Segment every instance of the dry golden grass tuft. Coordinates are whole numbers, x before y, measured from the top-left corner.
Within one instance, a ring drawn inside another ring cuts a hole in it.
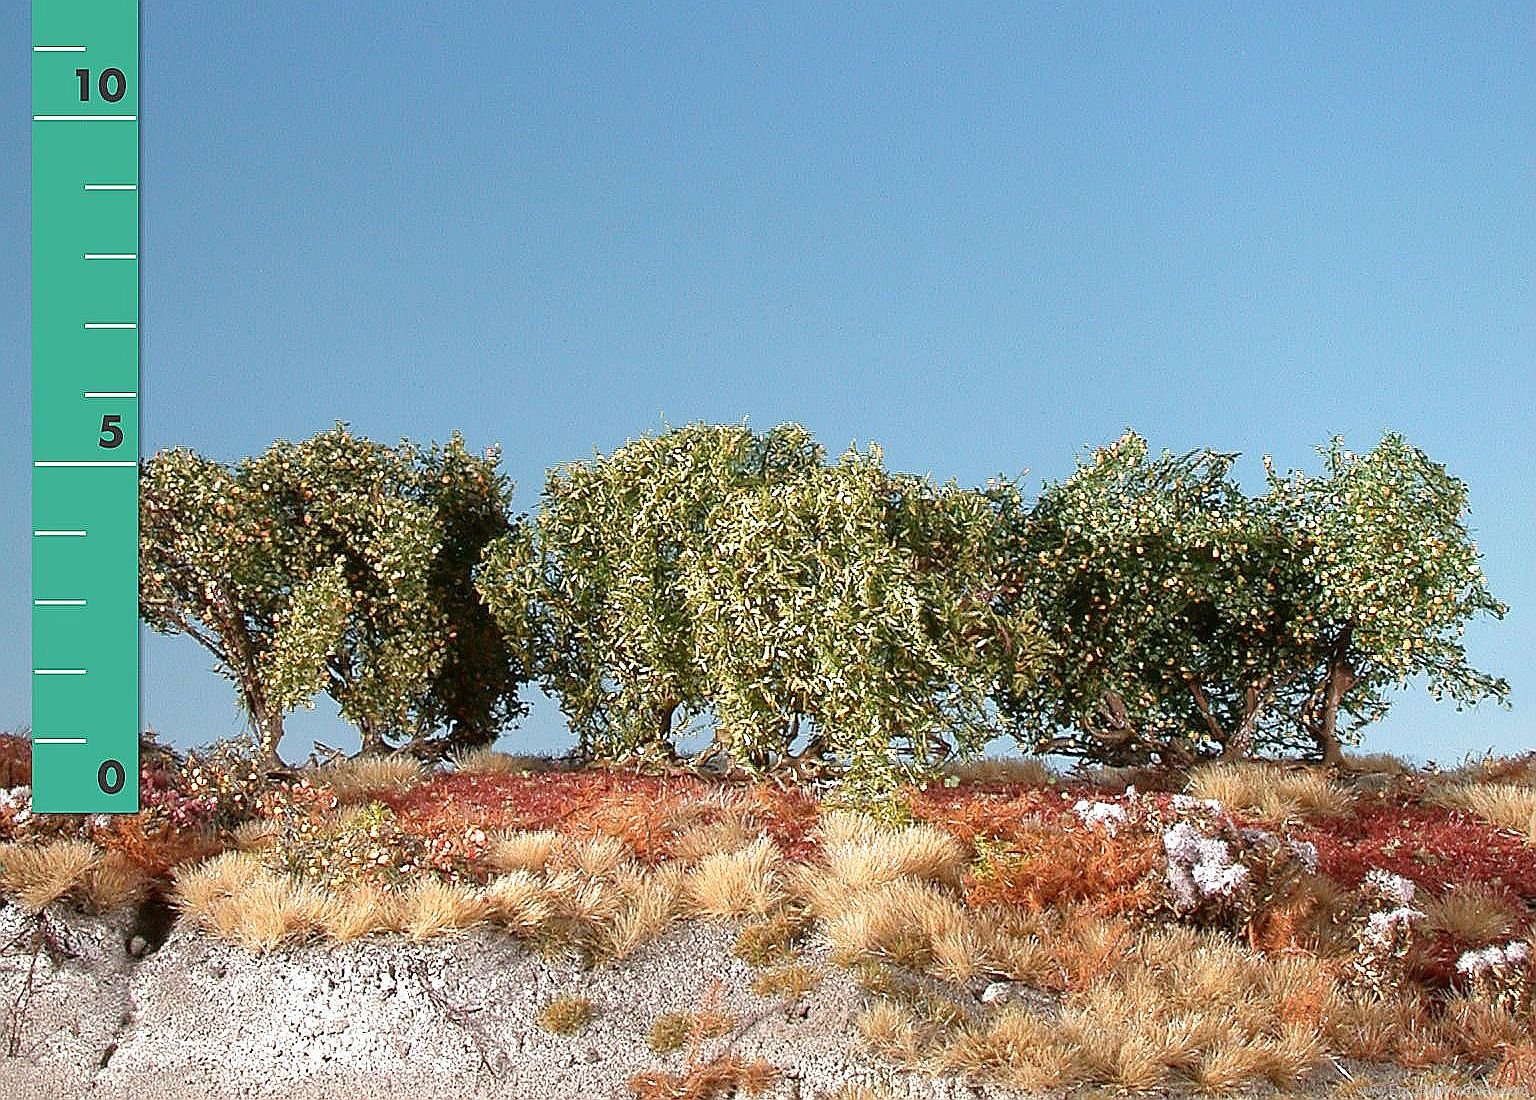
[[[1128,1092],[1145,1092],[1157,1087],[1170,1078],[1171,1072],[1164,1059],[1165,1051],[1145,1031],[1122,1018],[1113,1017],[1095,1020],[1091,1013],[1069,1010],[1062,1015],[1062,1026],[1074,1045],[1089,1079],[1110,1084]]]
[[[215,905],[245,891],[263,872],[260,860],[250,853],[236,850],[222,853],[195,865],[181,867],[175,871],[171,898],[173,903],[183,914],[196,923],[211,928],[210,917]]]
[[[1002,1012],[987,1025],[983,1034],[984,1046],[973,1055],[996,1064],[998,1077],[1006,1084],[1027,1091],[1039,1091],[1076,1085],[1089,1077],[1088,1068],[1079,1049],[1063,1040],[1055,1022],[1020,1010],[1010,1009]]]
[[[896,829],[883,828],[869,819],[845,813],[832,813],[823,818],[820,831],[823,844],[824,878],[834,887],[832,893],[873,890],[902,878],[938,883],[957,889],[962,882],[970,854],[955,836],[933,825],[916,824]]]
[[[1013,980],[1024,981],[1043,989],[1058,989],[1063,983],[1064,975],[1054,953],[1046,943],[1034,936],[1017,934],[1004,927],[992,927],[985,935],[993,967],[996,972]],[[936,950],[936,967],[944,964]]]
[[[1444,774],[1446,779],[1494,783],[1510,783],[1536,787],[1536,750],[1516,756],[1469,758],[1458,767]]]
[[[1426,1064],[1420,1059],[1434,1038],[1428,1013],[1422,1003],[1416,999],[1381,1000],[1362,995],[1347,995],[1339,998],[1322,1020],[1321,1035],[1332,1051],[1368,1062],[1401,1061],[1405,1064]]]
[[[38,844],[6,844],[0,847],[0,888],[23,908],[34,911],[60,900],[77,889],[87,872],[98,860],[101,851],[93,844],[83,840],[53,840]]]
[[[745,813],[726,813],[716,819],[691,823],[680,827],[674,824],[667,845],[668,854],[675,859],[687,863],[697,863],[713,854],[735,852],[749,847],[762,837],[761,826]]]
[[[1445,999],[1440,1016],[1440,1031],[1447,1041],[1468,1058],[1475,1061],[1484,1061],[1498,1056],[1505,1050],[1530,1040],[1531,1030],[1527,1020],[1506,1008],[1467,994],[1457,993]],[[1339,1026],[1348,1027],[1346,1018]]]
[[[1291,1089],[1321,1066],[1327,1056],[1327,1051],[1314,1028],[1285,1024],[1279,1036],[1262,1038],[1259,1042],[1265,1057],[1260,1070],[1276,1088]]]
[[[611,879],[637,871],[639,866],[630,848],[618,837],[600,834],[591,836],[568,838],[555,854],[554,867],[575,870],[589,877]]]
[[[402,930],[404,923],[404,914],[398,898],[371,884],[356,884],[341,892],[327,897],[317,916],[316,922],[319,930],[329,939],[338,943],[348,943],[376,933]]]
[[[419,761],[409,755],[362,755],[337,761],[306,771],[313,784],[327,786],[341,803],[364,802],[380,794],[398,793],[407,790],[429,777]]]
[[[1453,784],[1432,790],[1429,796],[1431,800],[1447,807],[1468,812],[1499,828],[1522,834],[1528,844],[1536,845],[1536,786],[1519,783],[1470,782]]]
[[[1196,798],[1215,799],[1230,811],[1249,814],[1259,819],[1274,822],[1306,816],[1338,817],[1348,813],[1352,803],[1352,794],[1319,770],[1297,770],[1259,762],[1232,762],[1202,765],[1190,773],[1188,792]]]
[[[485,898],[490,918],[519,934],[533,934],[550,919],[555,910],[546,896],[544,882],[526,870],[516,870],[492,878],[485,888]]]
[[[314,887],[263,872],[241,892],[217,900],[210,906],[209,919],[212,928],[224,938],[254,953],[265,953],[288,941],[302,941],[322,926],[327,897]]]
[[[1210,1092],[1227,1092],[1247,1084],[1261,1075],[1269,1060],[1267,1052],[1261,1042],[1247,1038],[1239,1038],[1218,1042],[1200,1055],[1191,1070],[1190,1076],[1204,1090]]]
[[[345,909],[344,896],[334,896],[266,870],[254,854],[233,850],[177,870],[170,898],[186,919],[224,939],[259,954],[290,940],[301,940],[319,931],[333,936],[335,928],[354,937],[391,925],[374,925],[371,919]]]
[[[1032,757],[984,757],[950,765],[945,770],[946,775],[955,777],[962,783],[1032,789],[1048,786],[1057,780],[1056,774],[1042,761]]]
[[[70,901],[91,910],[102,912],[137,903],[148,893],[149,881],[137,864],[120,851],[105,852],[87,840],[55,839],[35,844],[0,844],[0,891],[10,896],[25,910],[36,911],[58,901]]]
[[[516,831],[495,835],[489,839],[484,858],[486,865],[495,872],[543,871],[550,865],[562,844],[560,833],[548,830],[534,831]]]
[[[1029,1075],[1033,1088],[1050,1087],[1067,1083],[1078,1056],[1074,1047],[1063,1041],[1061,1029],[1057,1020],[1014,1006],[1006,1006],[989,1018],[963,1022],[946,1037],[942,1047],[933,1056],[933,1065],[940,1069],[972,1076],[1006,1080],[1021,1072]],[[1047,1066],[1067,1071],[1063,1076],[1043,1074]]]
[[[901,1065],[913,1065],[923,1056],[926,1043],[922,1028],[911,1010],[891,1000],[883,999],[871,1005],[856,1018],[855,1026],[869,1049],[887,1059]]]
[[[1156,995],[1182,1010],[1215,1007],[1243,1012],[1256,1008],[1264,990],[1265,977],[1269,969],[1268,961],[1222,938],[1219,933],[1204,933],[1193,949],[1172,959],[1157,977]]]
[[[151,883],[141,867],[121,851],[108,851],[86,872],[79,887],[80,899],[87,907],[100,912],[136,905],[148,895]]]
[[[781,868],[784,860],[769,838],[762,838],[747,847],[736,851],[715,853],[704,858],[689,872],[686,885],[687,901],[690,911],[698,915],[714,917],[759,916],[773,910],[784,898]]]
[[[1057,1016],[1038,1015],[1021,1006],[1006,1005],[988,1019],[927,1017],[902,1003],[902,991],[894,986],[861,1025],[867,1042],[890,1057],[1037,1091],[1094,1082],[1124,1092],[1146,1092],[1183,1078],[1212,1093],[1247,1087],[1264,1078],[1285,1088],[1308,1075],[1326,1054],[1315,1034],[1326,1006],[1320,996],[1335,988],[1323,962],[1303,955],[1275,961],[1235,944],[1220,933],[1177,927],[1136,931],[1126,919],[1086,920],[1078,914],[1058,919],[1048,943],[1072,970],[1065,999]],[[1026,930],[998,915],[981,936],[1025,938],[1050,928]]]
[[[545,1030],[557,1035],[568,1036],[576,1034],[585,1028],[595,1016],[595,1009],[590,999],[580,996],[556,998],[548,1003],[538,1012],[537,1023]]]
[[[999,969],[999,954],[981,931],[971,927],[942,928],[928,940],[931,959],[929,971],[934,977],[961,985],[984,972],[993,972]]]
[[[548,877],[544,883],[543,898],[551,914],[540,931],[555,937],[585,938],[610,923],[622,910],[625,900],[623,889],[612,881],[587,876],[576,870],[562,870]]]
[[[1334,979],[1334,973],[1328,964],[1314,955],[1303,953],[1292,954],[1268,959],[1261,994],[1264,1003],[1273,1006],[1276,1020],[1284,1027],[1298,1027],[1315,1034],[1325,1017],[1338,1011],[1342,995]]]
[[[967,913],[959,903],[932,885],[903,878],[885,885],[878,890],[861,894],[858,903],[823,919],[820,932],[833,949],[835,959],[845,966],[872,959],[925,970],[934,960],[934,940],[960,937],[968,927]]]
[[[398,897],[401,928],[413,939],[419,941],[472,927],[485,921],[491,913],[491,905],[481,892],[466,886],[433,878],[421,878],[412,882]]]
[[[1355,753],[1351,752],[1344,755],[1344,770],[1359,775],[1373,774],[1397,776],[1411,774],[1415,769],[1400,757],[1386,753]]]
[[[662,933],[681,913],[685,888],[685,871],[682,867],[667,865],[644,874],[636,873],[621,881],[624,896],[621,908],[603,928],[598,947],[607,958],[625,958]]]
[[[1473,882],[1453,885],[1437,898],[1429,898],[1418,904],[1426,917],[1424,924],[1426,930],[1444,932],[1465,943],[1482,944],[1505,938],[1513,934],[1520,922],[1521,915],[1506,893],[1497,891],[1483,883]]]
[[[489,747],[459,751],[449,758],[454,772],[462,774],[495,775],[520,775],[550,770],[552,762],[550,758],[501,752]]]

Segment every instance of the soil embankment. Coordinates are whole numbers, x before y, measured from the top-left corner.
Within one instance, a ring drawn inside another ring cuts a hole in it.
[[[682,923],[629,958],[584,969],[574,960],[547,959],[505,934],[482,929],[418,944],[401,938],[279,950],[260,957],[183,926],[139,959],[129,918],[91,918],[52,909],[32,918],[9,906],[0,910],[0,937],[12,947],[0,960],[0,982],[8,1005],[21,998],[7,1038],[17,1053],[0,1062],[0,1098],[153,1097],[410,1097],[599,1098],[628,1096],[631,1076],[652,1071],[679,1073],[729,1051],[747,1064],[762,1058],[778,1071],[765,1096],[814,1100],[865,1083],[902,1097],[1001,1097],[1004,1092],[894,1072],[857,1049],[853,1019],[867,998],[845,971],[830,967],[818,987],[793,1004],[751,992],[751,969],[730,954],[736,930],[727,923]],[[661,1014],[703,1009],[734,1021],[727,1034],[669,1055],[656,1054],[646,1043],[649,1026]],[[590,1023],[574,1036],[553,1035],[537,1022],[542,1007],[560,997],[585,997],[596,1011]]]

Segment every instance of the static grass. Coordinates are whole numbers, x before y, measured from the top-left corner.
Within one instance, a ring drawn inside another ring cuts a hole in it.
[[[660,1054],[671,1054],[688,1047],[695,1047],[704,1042],[727,1034],[738,1023],[734,1016],[715,1010],[696,1012],[673,1012],[658,1016],[647,1033],[646,1041],[651,1050]]]
[[[1460,951],[1532,936],[1536,867],[1530,847],[1494,827],[1494,816],[1516,820],[1529,790],[1524,773],[1434,783],[1416,777],[1356,796],[1316,774],[1260,765],[1197,770],[1191,788],[1318,846],[1320,871],[1266,904],[1247,925],[1209,932],[1141,904],[1158,883],[1160,836],[1110,836],[1082,828],[1070,808],[1079,791],[1024,789],[944,790],[912,797],[918,824],[897,828],[801,805],[738,790],[628,786],[629,778],[540,777],[582,791],[579,811],[561,816],[549,790],[528,791],[548,827],[491,829],[478,815],[485,804],[518,821],[525,777],[491,771],[442,789],[429,815],[398,815],[420,837],[455,839],[486,825],[490,840],[453,881],[423,868],[391,888],[362,884],[323,891],[262,864],[272,829],[256,818],[223,839],[237,848],[175,869],[170,896],[187,920],[255,952],[318,939],[344,943],[377,933],[433,938],[484,925],[554,955],[578,950],[591,961],[630,955],[682,919],[744,919],[731,950],[753,968],[753,991],[789,1002],[809,995],[821,975],[800,958],[808,941],[827,948],[873,999],[859,1026],[869,1047],[913,1069],[939,1068],[1021,1088],[1094,1087],[1131,1091],[1180,1085],[1220,1094],[1264,1081],[1288,1088],[1327,1055],[1418,1065],[1477,1064],[1518,1084],[1532,1071],[1531,1016],[1457,985],[1451,968]],[[122,904],[137,891],[124,853],[76,839],[0,848],[0,887],[26,903]],[[1386,868],[1419,881],[1423,937],[1411,952],[1401,985],[1372,1000],[1342,982],[1364,914],[1354,883],[1368,866]],[[1031,988],[1060,1005],[1047,1033],[1022,1003],[963,1004],[939,991],[1003,979]],[[709,1033],[694,1014],[661,1030],[655,1050],[693,1048]],[[689,1070],[672,1081],[679,1088],[707,1080]],[[418,799],[425,784],[395,799]]]
[[[770,839],[765,837],[742,849],[714,853],[699,861],[689,874],[686,885],[686,902],[693,915],[718,918],[762,915],[774,909],[785,897],[782,873],[783,858]]]
[[[421,763],[412,756],[398,755],[362,755],[343,759],[308,770],[305,774],[315,785],[329,787],[341,803],[365,802],[380,795],[402,793],[427,780],[428,773]]]
[[[651,1050],[660,1054],[670,1054],[680,1050],[686,1045],[693,1026],[693,1017],[691,1013],[683,1012],[675,1012],[662,1015],[655,1020],[648,1032],[646,1041]]]
[[[525,777],[551,770],[555,763],[550,757],[504,753],[488,747],[461,751],[452,756],[450,762],[455,773],[483,775],[516,775]]]
[[[138,903],[148,892],[151,883],[139,867],[122,852],[104,850],[88,840],[57,839],[34,845],[14,844],[0,845],[0,891],[13,898],[23,909],[34,912],[57,902],[69,902],[98,913]]]
[[[798,1002],[815,989],[822,981],[822,973],[805,965],[791,964],[770,969],[754,975],[751,985],[752,990],[761,996],[779,998],[790,1003]]]
[[[1434,791],[1430,797],[1439,804],[1470,813],[1496,827],[1521,835],[1528,845],[1536,846],[1536,786],[1518,783],[1471,782],[1454,784]]]
[[[809,922],[804,914],[785,908],[743,924],[733,946],[733,954],[752,966],[761,968],[787,963],[796,957],[798,946],[808,931]]]
[[[1348,813],[1352,799],[1350,792],[1321,771],[1292,769],[1266,763],[1244,762],[1208,764],[1194,769],[1190,774],[1188,793],[1196,798],[1213,799],[1229,811],[1249,815],[1264,821],[1276,823],[1299,817],[1341,817]]]
[[[554,1035],[571,1036],[582,1032],[595,1017],[596,1011],[592,1002],[587,998],[579,996],[569,996],[555,999],[547,1003],[540,1011],[537,1018],[539,1026]]]

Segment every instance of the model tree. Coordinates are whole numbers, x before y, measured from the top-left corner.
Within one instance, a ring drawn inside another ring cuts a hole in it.
[[[1044,676],[1035,689],[1001,694],[1000,704],[1030,747],[1112,763],[1187,763],[1200,758],[1303,750],[1338,763],[1342,743],[1386,709],[1386,691],[1423,672],[1433,692],[1466,702],[1507,691],[1503,682],[1469,668],[1459,639],[1466,623],[1477,614],[1504,612],[1488,593],[1465,527],[1465,487],[1394,435],[1364,459],[1348,454],[1337,441],[1323,451],[1329,468],[1324,477],[1270,475],[1268,493],[1252,499],[1228,476],[1234,456],[1204,450],[1152,459],[1141,437],[1129,432],[1063,481],[1045,488],[1015,549],[1016,575],[1054,641]]]
[[[1387,712],[1389,692],[1422,675],[1432,695],[1462,706],[1485,698],[1506,699],[1508,682],[1471,667],[1462,640],[1467,624],[1482,614],[1501,619],[1508,609],[1489,592],[1467,524],[1467,486],[1397,434],[1389,433],[1365,456],[1349,452],[1337,437],[1320,450],[1326,466],[1322,477],[1296,473],[1283,478],[1270,469],[1266,510],[1290,535],[1305,584],[1290,626],[1289,660],[1277,677],[1284,685],[1283,720],[1329,764],[1341,761],[1341,745],[1356,740],[1361,727]]]
[[[238,702],[249,718],[264,767],[276,767],[286,713],[308,701],[321,686],[317,676],[284,675],[291,664],[316,669],[332,624],[305,612],[306,602],[323,608],[329,601],[301,585],[295,588],[283,564],[281,523],[271,508],[271,498],[245,483],[233,470],[182,447],[159,452],[143,463],[140,486],[140,612],[147,625],[160,632],[186,634],[215,656],[217,670],[236,684]]]
[[[495,474],[495,454],[478,459],[466,454],[461,438],[423,454],[405,442],[393,448],[362,439],[341,425],[296,444],[281,440],[231,469],[184,451],[163,452],[146,464],[141,496],[142,614],[155,629],[188,633],[216,655],[222,670],[236,681],[266,762],[276,763],[283,715],[325,691],[360,732],[364,751],[376,752],[406,744],[421,753],[450,744],[487,742],[517,710],[516,688],[526,674],[527,631],[504,635],[476,603],[473,570],[487,541],[508,532],[505,482]]]
[[[745,492],[711,515],[707,540],[684,561],[700,656],[719,720],[717,744],[736,761],[758,769],[786,764],[827,766],[841,777],[840,795],[862,805],[879,805],[903,782],[919,778],[941,758],[977,750],[994,730],[987,701],[1005,651],[1014,659],[992,598],[998,587],[993,571],[999,512],[990,496],[887,471],[876,447],[791,480]]]
[[[1238,487],[1227,476],[1233,457],[1205,450],[1150,458],[1144,439],[1130,432],[1098,451],[1068,479],[1044,488],[1018,546],[1018,577],[1054,642],[1043,679],[1033,691],[1003,693],[1001,703],[1031,748],[1116,763],[1182,762],[1223,752],[1229,742],[1243,738],[1272,694],[1264,679],[1284,553]]]
[[[682,579],[684,559],[705,544],[708,515],[741,488],[783,481],[820,464],[821,450],[801,427],[786,424],[761,436],[743,425],[696,424],[633,440],[608,455],[557,467],[549,474],[530,540],[519,536],[503,539],[489,552],[480,589],[506,631],[521,617],[533,621],[541,682],[559,701],[585,752],[615,758],[638,754],[671,755],[674,730],[705,710],[709,692],[696,657],[693,621]]]

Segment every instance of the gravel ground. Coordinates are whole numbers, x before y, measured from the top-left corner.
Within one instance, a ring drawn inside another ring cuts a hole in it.
[[[829,968],[819,987],[793,1007],[750,991],[752,971],[729,953],[737,928],[717,923],[682,924],[628,959],[584,970],[574,959],[546,959],[503,934],[485,929],[421,944],[397,940],[281,950],[260,958],[178,925],[163,944],[138,959],[128,945],[143,948],[128,917],[94,918],[52,910],[32,919],[7,906],[0,912],[0,992],[8,1023],[0,1063],[0,1099],[224,1098],[401,1100],[434,1097],[557,1100],[625,1097],[630,1075],[658,1069],[681,1071],[690,1054],[656,1055],[644,1037],[657,1015],[709,1005],[736,1018],[736,1029],[692,1055],[702,1060],[729,1049],[744,1059],[765,1059],[780,1070],[769,1100],[829,1100],[849,1085],[868,1084],[881,1097],[956,1100],[1007,1100],[1021,1094],[997,1088],[898,1072],[859,1051],[852,1022],[868,998],[841,969]],[[1395,1097],[1500,1097],[1494,1090],[1442,1088],[1398,1073],[1345,1066],[1359,1081],[1341,1092],[1352,1100]],[[538,1025],[536,1015],[552,998],[588,997],[597,1013],[585,1030],[571,1037],[553,1036]],[[1327,1095],[1340,1074],[1322,1073],[1311,1095]],[[27,1004],[19,1025],[14,1005]]]

